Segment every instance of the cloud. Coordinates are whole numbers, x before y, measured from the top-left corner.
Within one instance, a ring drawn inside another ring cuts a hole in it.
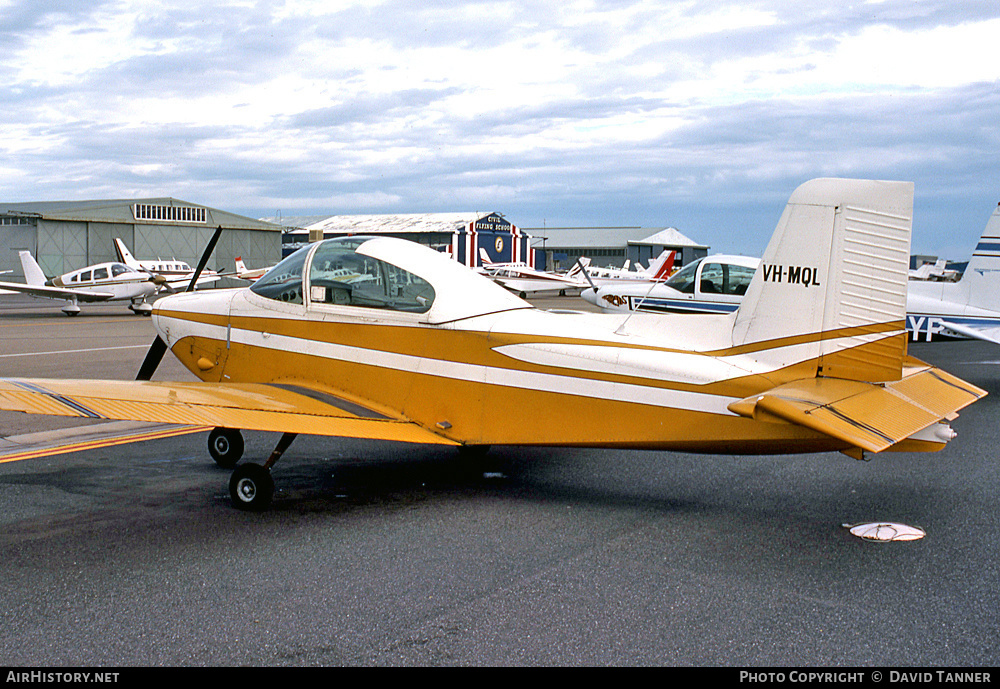
[[[972,244],[995,201],[999,64],[991,57],[1000,13],[987,3],[908,2],[635,2],[378,2],[191,3],[110,1],[106,2],[7,2],[0,21],[0,96],[6,107],[0,128],[1,180],[11,200],[172,195],[254,216],[297,213],[412,212],[478,209],[499,210],[521,225],[672,225],[721,251],[759,252],[792,189],[810,177],[835,175],[911,179],[918,183],[914,247],[929,253]]]

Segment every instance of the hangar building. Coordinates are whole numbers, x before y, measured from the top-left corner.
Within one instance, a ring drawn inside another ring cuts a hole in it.
[[[564,270],[569,268],[582,256],[590,257],[592,265],[600,267],[621,267],[627,259],[633,267],[637,262],[646,266],[664,250],[678,252],[674,264],[679,267],[708,254],[709,247],[693,241],[675,228],[656,229],[627,226],[623,227],[565,227],[525,228],[532,238],[532,247],[545,257],[538,260],[538,267],[550,270]]]
[[[261,267],[275,264],[281,257],[281,226],[172,198],[148,198],[131,200],[99,200],[19,203],[0,203],[0,271],[13,271],[5,279],[24,277],[17,251],[26,249],[32,252],[44,272],[51,277],[95,263],[117,260],[113,239],[121,238],[138,260],[160,258],[182,260],[195,267],[216,227],[221,226],[228,231],[223,233],[207,266],[222,271],[233,271],[235,257],[241,256],[249,267]]]
[[[451,254],[457,260],[471,267],[482,265],[480,249],[494,262],[523,262],[534,267],[537,258],[529,246],[531,238],[499,213],[457,212],[451,213],[359,215],[335,215],[318,220],[310,217],[311,222],[285,233],[285,255],[307,242],[327,238],[356,235],[382,235],[408,239]],[[286,219],[283,224],[293,223],[296,219]]]

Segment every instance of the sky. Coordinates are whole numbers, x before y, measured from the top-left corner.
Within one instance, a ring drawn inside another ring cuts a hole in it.
[[[169,196],[253,217],[365,213],[500,212],[519,227],[672,226],[716,252],[761,254],[794,187],[816,176],[897,179],[915,182],[913,252],[966,260],[1000,198],[1000,4],[957,0],[844,2],[755,0],[500,2],[437,0],[235,2],[56,0],[0,0],[0,202]]]

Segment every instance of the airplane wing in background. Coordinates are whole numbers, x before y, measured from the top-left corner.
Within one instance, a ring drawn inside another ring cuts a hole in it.
[[[457,443],[408,420],[390,417],[329,393],[299,385],[153,382],[0,378],[0,409],[50,415],[119,420],[132,420],[174,424],[397,441],[430,444],[453,445]]]
[[[0,282],[0,290],[23,293],[38,297],[42,297],[71,300],[75,299],[82,302],[91,302],[104,301],[116,296],[111,292],[85,291],[81,289],[66,289],[57,287],[41,285],[30,285],[22,283],[16,283]]]

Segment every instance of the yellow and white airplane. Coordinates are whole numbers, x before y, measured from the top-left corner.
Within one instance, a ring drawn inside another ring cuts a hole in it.
[[[131,301],[128,308],[138,315],[150,315],[153,307],[146,302],[147,298],[155,294],[165,282],[165,279],[117,262],[110,262],[93,265],[66,273],[49,280],[29,251],[19,251],[19,255],[26,283],[0,282],[0,292],[15,292],[41,298],[65,300],[67,304],[61,309],[67,316],[76,316],[80,311],[79,302]]]
[[[229,487],[234,506],[252,510],[266,508],[274,491],[270,469],[298,433],[480,448],[496,444],[658,449],[731,454],[842,452],[860,459],[864,452],[939,450],[955,435],[949,425],[958,411],[987,393],[907,354],[904,324],[913,192],[912,183],[822,179],[805,183],[792,194],[758,270],[737,312],[706,316],[556,313],[539,310],[484,277],[433,250],[396,238],[349,237],[314,243],[289,256],[249,288],[171,295],[155,303],[153,322],[158,333],[135,382],[0,379],[0,408],[34,413],[214,426],[209,451],[222,466],[234,466],[243,452],[241,430],[282,431],[281,441],[264,464],[243,463],[234,470]],[[147,382],[167,348],[203,383]],[[331,270],[344,268],[371,279],[342,282]]]

